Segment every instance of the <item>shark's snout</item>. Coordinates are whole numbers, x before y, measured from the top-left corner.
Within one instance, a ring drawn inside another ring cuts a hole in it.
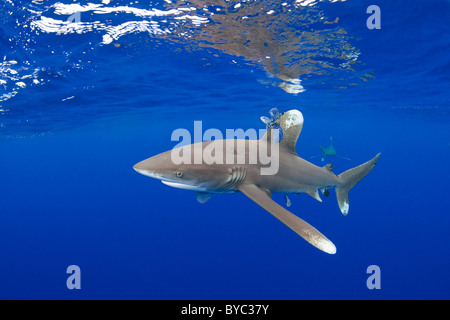
[[[136,165],[134,165],[133,168],[135,171],[141,174],[144,174],[145,175],[148,170],[143,169],[139,167]]]
[[[157,155],[137,163],[132,168],[137,172],[143,175],[153,178],[161,180],[173,180],[173,175],[175,171],[174,167],[171,161],[168,160],[167,153],[164,153]]]
[[[157,174],[149,167],[147,163],[143,163],[146,161],[141,161],[133,166],[133,169],[137,172],[143,175],[154,178],[158,178]]]

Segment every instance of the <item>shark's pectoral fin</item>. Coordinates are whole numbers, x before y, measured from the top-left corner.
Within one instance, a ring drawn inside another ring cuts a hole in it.
[[[306,222],[282,207],[267,196],[264,190],[261,189],[255,185],[251,184],[243,184],[236,188],[243,193],[274,216],[310,243],[322,251],[332,254],[336,253],[336,248],[333,243],[317,230]]]
[[[206,202],[211,198],[213,194],[211,193],[206,192],[202,192],[198,191],[197,193],[196,191],[196,199],[199,203],[203,203],[202,204]]]

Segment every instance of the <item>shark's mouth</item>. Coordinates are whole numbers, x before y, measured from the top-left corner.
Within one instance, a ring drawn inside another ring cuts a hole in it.
[[[132,168],[137,172],[141,174],[152,178],[161,179],[161,177],[155,173],[149,170],[141,169],[134,167]]]
[[[201,191],[206,191],[206,189],[199,186],[188,184],[177,182],[170,181],[166,180],[161,180],[162,183],[169,186],[176,188],[188,190]]]
[[[207,190],[203,187],[192,184],[179,182],[180,181],[175,181],[149,170],[141,169],[134,167],[134,170],[143,175],[160,180],[163,184],[176,188],[188,190],[201,191],[205,191]]]

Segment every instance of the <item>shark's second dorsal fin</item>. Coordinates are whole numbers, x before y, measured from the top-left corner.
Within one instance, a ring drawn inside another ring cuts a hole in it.
[[[283,136],[280,142],[280,146],[284,147],[290,152],[297,155],[296,148],[296,143],[303,127],[303,117],[302,113],[298,110],[293,109],[283,113],[275,122],[275,124],[279,124],[283,132]],[[272,135],[272,127],[268,129],[268,130],[262,139],[269,139]]]

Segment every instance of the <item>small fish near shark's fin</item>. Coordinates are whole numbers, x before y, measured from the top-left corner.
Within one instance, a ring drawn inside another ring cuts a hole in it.
[[[329,196],[329,188],[322,188],[320,189],[322,193],[325,197],[327,197]]]
[[[197,193],[196,191],[196,200],[200,203],[205,203],[211,198],[213,194],[211,193],[206,192],[202,192],[198,191]]]
[[[303,127],[303,116],[301,112],[297,110],[291,110],[281,114],[274,124],[277,124],[281,127],[282,137],[281,141],[279,142],[281,146],[285,147],[288,151],[296,155],[297,155],[296,148],[296,144]],[[268,129],[268,130],[262,139],[269,139],[272,135],[272,130],[273,126]]]
[[[336,254],[336,248],[334,244],[316,229],[306,222],[290,212],[269,198],[264,190],[253,184],[242,184],[236,188],[243,193],[290,228],[307,241],[314,246],[323,251],[330,254]]]
[[[260,118],[262,122],[266,125],[266,128],[269,128],[271,126],[272,122],[272,120],[265,116],[261,116]]]

